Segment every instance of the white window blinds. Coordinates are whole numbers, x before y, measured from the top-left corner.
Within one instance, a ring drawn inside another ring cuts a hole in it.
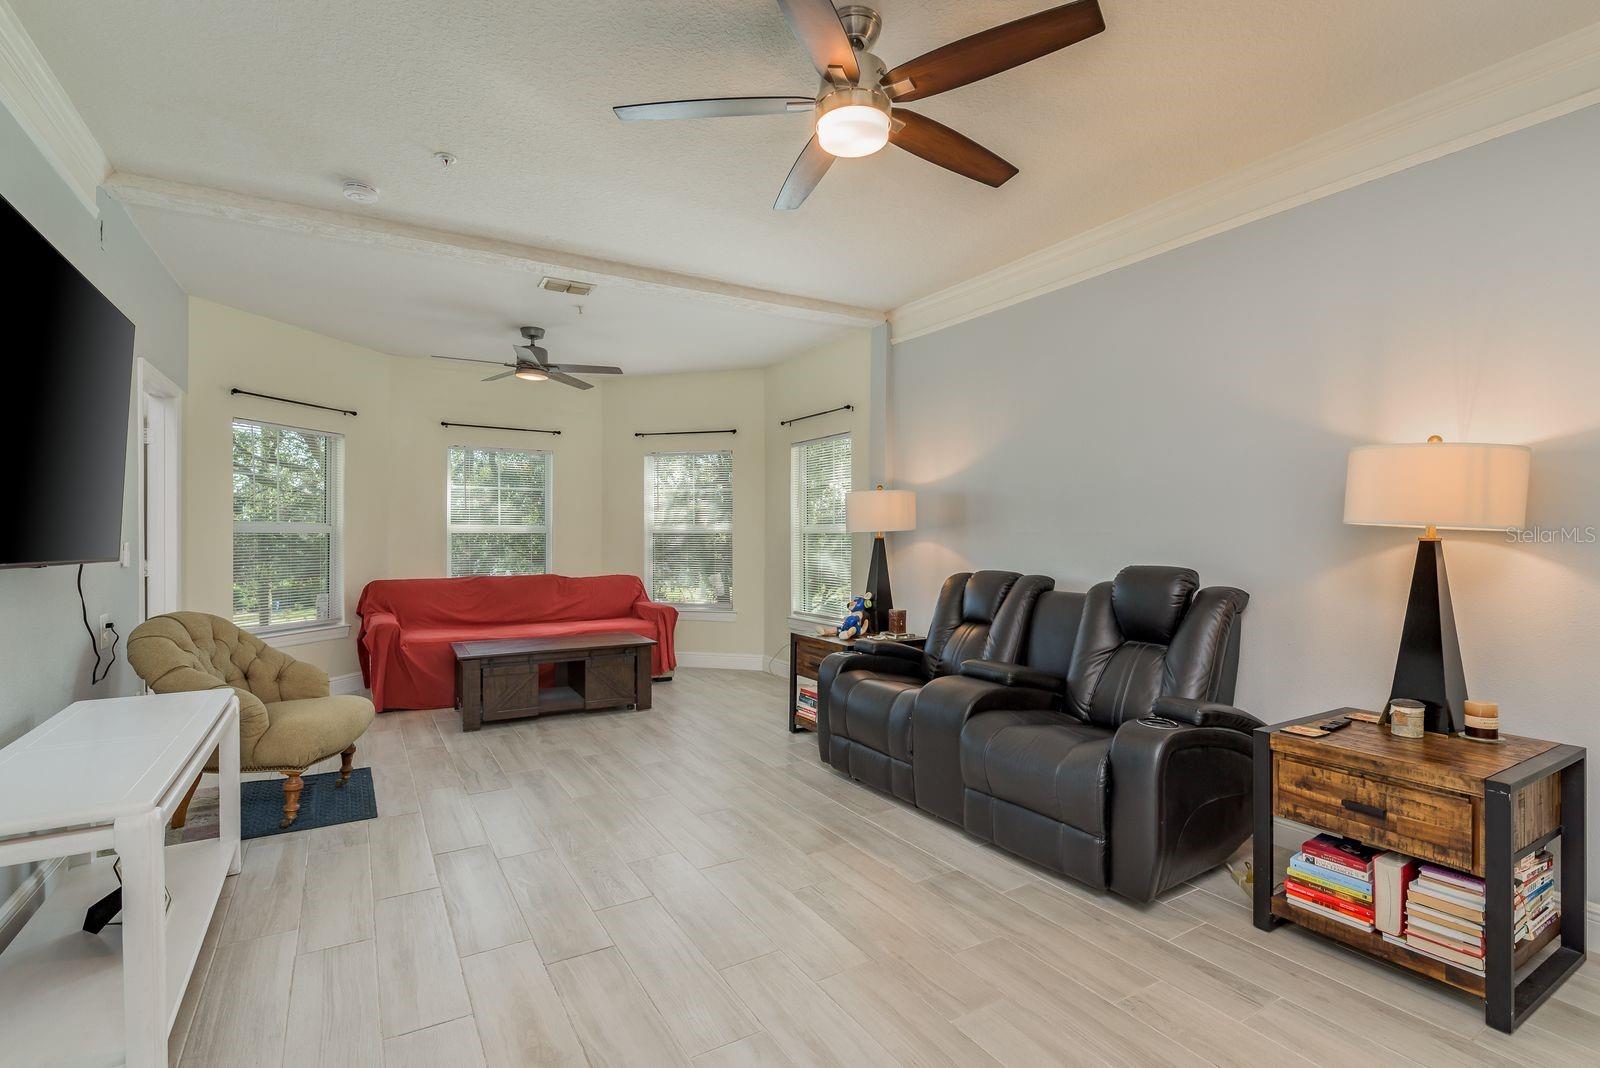
[[[343,614],[342,546],[342,439],[340,435],[237,419],[233,424],[233,622],[257,633],[270,633],[341,622]]]
[[[733,606],[733,460],[731,452],[649,453],[645,459],[646,568],[650,593],[653,600],[688,608],[731,610]]]
[[[542,574],[548,573],[552,456],[547,452],[452,446],[449,452],[448,574],[452,576]]]
[[[846,530],[846,498],[851,486],[851,439],[847,434],[794,444],[791,450],[791,613],[797,616],[828,620],[841,619],[851,593],[852,541]]]

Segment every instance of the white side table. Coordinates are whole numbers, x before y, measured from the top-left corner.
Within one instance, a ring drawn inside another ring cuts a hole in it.
[[[15,1064],[127,1064],[136,1068],[161,1068],[167,1064],[167,1038],[227,875],[240,869],[239,709],[232,689],[77,702],[0,751],[0,866],[113,850],[122,858],[122,922],[94,936],[81,931],[86,909],[118,885],[110,856],[70,869],[0,958],[0,1059]],[[164,846],[164,831],[178,805],[215,750],[219,753],[219,839]],[[164,914],[164,888],[172,894],[171,909]]]

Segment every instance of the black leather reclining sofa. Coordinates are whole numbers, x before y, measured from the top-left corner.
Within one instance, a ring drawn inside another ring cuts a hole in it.
[[[924,650],[861,639],[851,652],[832,654],[820,666],[817,731],[822,759],[837,769],[960,826],[997,846],[1092,886],[1143,902],[1225,860],[1250,834],[1253,717],[1232,707],[1245,592],[1228,587],[1199,588],[1197,573],[1186,568],[1135,566],[1083,593],[1055,591],[1052,579],[991,570],[952,576],[939,594]]]

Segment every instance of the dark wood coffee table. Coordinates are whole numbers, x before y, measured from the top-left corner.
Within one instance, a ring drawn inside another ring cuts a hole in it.
[[[461,710],[463,731],[477,731],[484,722],[538,716],[546,713],[630,706],[640,710],[651,708],[651,672],[654,640],[631,633],[599,633],[579,636],[476,641],[451,643],[457,661],[457,707]],[[553,679],[549,685],[540,685],[541,668],[553,664]]]

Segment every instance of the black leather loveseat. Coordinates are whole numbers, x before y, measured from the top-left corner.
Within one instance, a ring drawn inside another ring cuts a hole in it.
[[[929,636],[936,653],[919,664],[919,679],[899,668],[905,683],[889,702],[894,726],[883,761],[857,753],[864,743],[849,734],[859,717],[861,685],[911,658],[879,650],[832,655],[820,667],[818,730],[823,757],[839,769],[963,827],[970,833],[1074,879],[1142,902],[1224,861],[1250,833],[1252,716],[1231,707],[1246,593],[1227,587],[1199,589],[1197,573],[1180,567],[1131,567],[1085,593],[1054,592],[1047,577],[1015,578],[993,612],[983,651],[951,665],[948,647],[932,642],[940,633],[939,610]],[[1010,574],[982,572],[949,580],[964,586],[981,576]]]

